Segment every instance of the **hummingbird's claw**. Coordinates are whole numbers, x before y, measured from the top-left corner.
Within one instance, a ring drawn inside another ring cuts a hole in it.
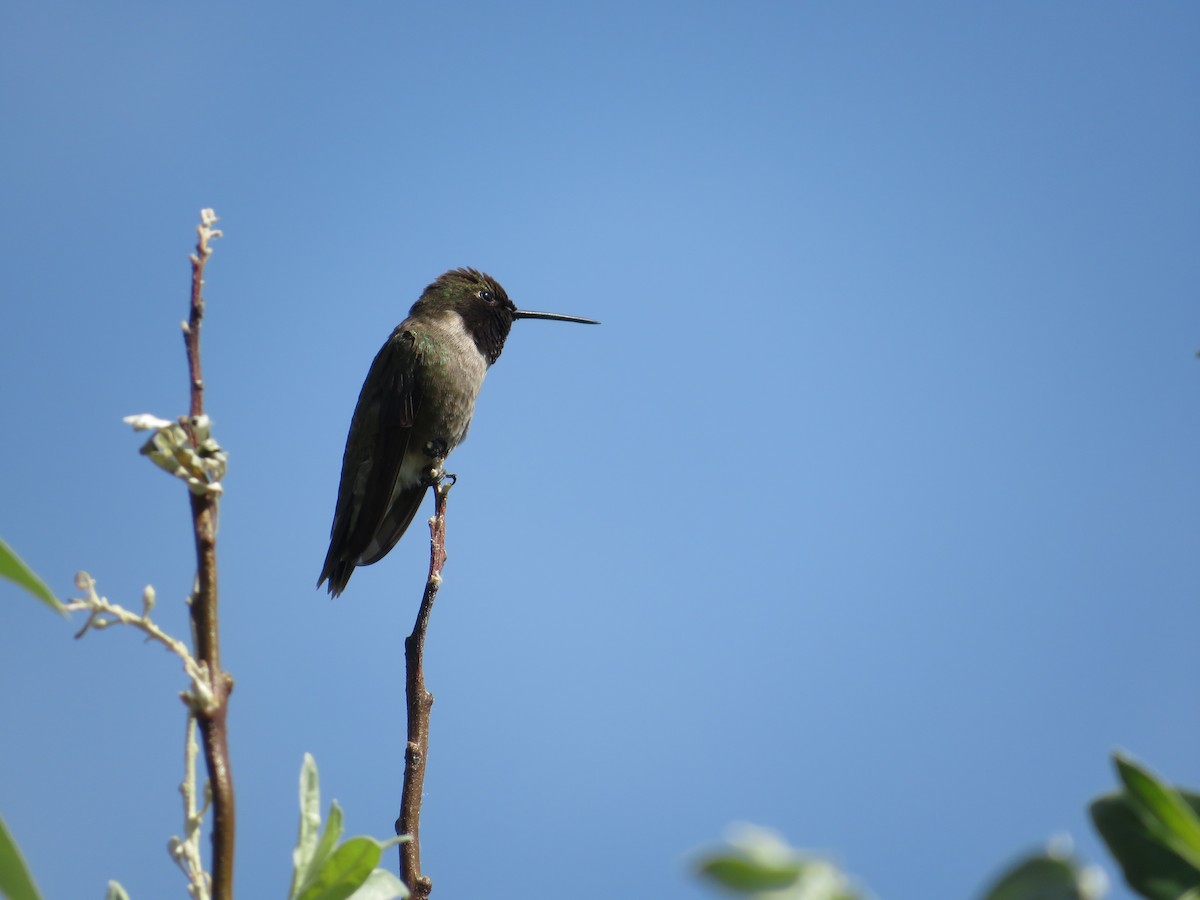
[[[447,480],[452,487],[456,482],[457,478],[456,474],[450,473],[446,473],[440,465],[427,470],[424,480],[425,485],[437,489]]]

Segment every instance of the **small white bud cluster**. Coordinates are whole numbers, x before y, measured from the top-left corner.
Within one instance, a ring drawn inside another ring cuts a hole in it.
[[[125,416],[124,421],[137,431],[154,430],[153,434],[140,451],[161,468],[186,482],[190,490],[197,495],[219,495],[224,491],[219,481],[224,477],[227,466],[227,455],[211,435],[211,420],[205,415],[171,422],[149,414]]]
[[[201,223],[197,227],[198,240],[197,247],[199,252],[205,259],[213,252],[208,243],[211,239],[222,237],[223,232],[212,227],[219,219],[212,208],[205,208],[200,211]],[[200,266],[200,256],[193,254],[189,257],[193,265]]]

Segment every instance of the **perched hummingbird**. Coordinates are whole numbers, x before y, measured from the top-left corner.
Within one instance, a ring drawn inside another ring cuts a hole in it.
[[[446,457],[465,438],[486,371],[498,358],[515,319],[540,319],[595,324],[594,320],[558,314],[518,310],[497,281],[473,268],[450,270],[429,285],[375,357],[360,393],[347,438],[329,549],[317,586],[327,581],[331,596],[343,592],[355,567],[375,563],[390,551],[413,520],[427,489],[442,473]]]

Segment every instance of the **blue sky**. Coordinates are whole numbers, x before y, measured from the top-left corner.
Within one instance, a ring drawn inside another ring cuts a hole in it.
[[[1106,859],[1086,819],[1086,801],[1114,783],[1107,754],[1123,746],[1176,782],[1200,785],[1197,634],[1200,287],[1200,7],[1188,2],[479,4],[47,3],[12,6],[0,31],[2,254],[0,533],[64,596],[82,567],[111,599],[135,604],[144,583],[156,585],[161,623],[182,636],[193,564],[184,489],[140,458],[122,415],[186,411],[186,377],[179,333],[198,209],[214,206],[226,231],[209,268],[205,360],[216,435],[230,453],[220,543],[225,662],[236,678],[230,732],[240,811],[239,895],[280,896],[288,883],[300,758],[311,751],[352,832],[387,835],[398,810],[402,743],[402,649],[422,588],[428,547],[419,528],[334,602],[318,591],[348,418],[374,352],[430,279],[460,264],[492,272],[520,306],[601,318],[602,328],[519,322],[485,387],[469,439],[453,456],[448,569],[430,631],[427,678],[436,698],[423,824],[425,865],[439,897],[701,897],[686,862],[737,819],[773,826],[796,845],[826,851],[884,898],[971,896],[1007,859],[1067,832],[1088,862]],[[183,679],[174,660],[128,633],[71,638],[72,628],[0,584],[0,806],[49,897],[97,896],[116,877],[138,898],[184,895],[164,845],[178,831]]]

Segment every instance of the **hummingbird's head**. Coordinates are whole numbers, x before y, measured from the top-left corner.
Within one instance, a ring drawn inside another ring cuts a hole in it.
[[[498,358],[514,321],[523,318],[576,322],[587,324],[600,324],[593,320],[551,313],[518,310],[501,285],[490,276],[472,268],[458,268],[445,273],[427,287],[412,309],[411,315],[432,314],[445,310],[457,313],[480,351],[491,365]]]

